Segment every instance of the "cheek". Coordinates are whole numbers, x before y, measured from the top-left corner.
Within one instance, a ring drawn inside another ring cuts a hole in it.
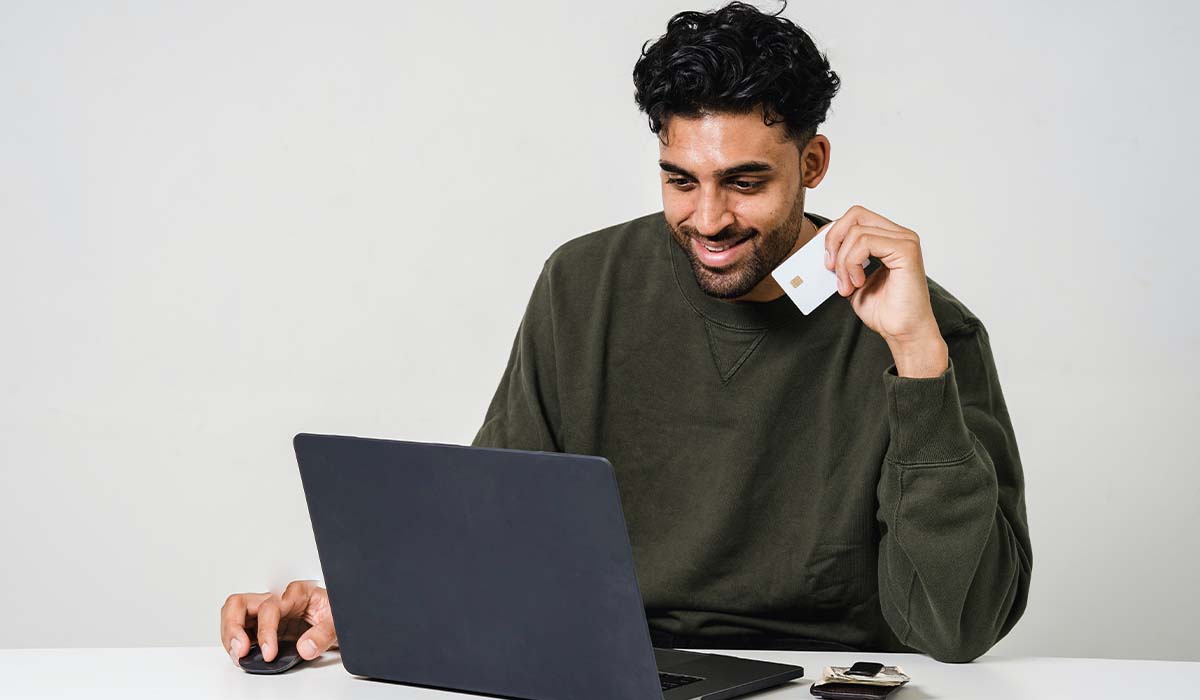
[[[773,230],[777,224],[777,220],[780,215],[779,210],[769,204],[765,204],[761,202],[744,201],[731,208],[740,227],[744,228],[754,228],[762,232]]]
[[[778,191],[755,196],[739,198],[731,207],[740,224],[744,227],[752,227],[764,232],[774,230],[783,224],[791,215],[795,202],[781,195]]]
[[[662,198],[664,213],[668,221],[675,225],[690,217],[693,207],[692,199],[689,193],[681,192],[673,186],[664,184],[662,190]]]

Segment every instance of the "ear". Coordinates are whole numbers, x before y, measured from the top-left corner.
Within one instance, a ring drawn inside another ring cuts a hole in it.
[[[806,188],[815,188],[823,179],[828,169],[829,163],[831,146],[829,140],[823,134],[815,134],[808,142],[800,154],[800,163],[802,175],[802,185]]]

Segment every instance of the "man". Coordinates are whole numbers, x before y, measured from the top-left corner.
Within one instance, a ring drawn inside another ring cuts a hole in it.
[[[985,331],[977,316],[925,274],[918,234],[860,206],[851,207],[828,228],[825,265],[838,274],[838,295],[805,317],[768,273],[830,221],[804,211],[805,189],[818,186],[829,166],[830,141],[816,132],[840,83],[803,29],[736,2],[713,13],[683,12],[670,19],[666,35],[644,50],[634,69],[637,102],[658,136],[664,210],[567,242],[549,257],[535,285],[504,374],[474,445],[605,455],[615,466],[652,638],[658,647],[918,650],[944,661],[972,661],[1007,633],[1025,610],[1032,562],[1019,455]],[[231,595],[222,612],[222,639],[235,658],[247,653],[250,627],[272,659],[280,619],[311,626],[300,639],[300,654],[312,659],[336,640],[325,591],[311,581],[294,583],[282,594]],[[861,265],[873,256],[883,265],[868,277]]]

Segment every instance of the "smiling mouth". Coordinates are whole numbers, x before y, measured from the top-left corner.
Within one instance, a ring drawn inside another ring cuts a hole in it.
[[[752,236],[746,236],[746,237],[721,245],[710,245],[706,243],[700,243],[704,248],[711,252],[721,252],[734,247],[749,239]]]
[[[734,265],[745,257],[747,247],[745,243],[754,237],[754,233],[734,241],[730,241],[715,245],[704,241],[698,237],[692,237],[690,243],[694,259],[706,268],[712,271],[723,271]]]

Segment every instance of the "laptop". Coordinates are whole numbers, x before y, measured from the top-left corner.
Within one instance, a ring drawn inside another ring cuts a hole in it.
[[[345,669],[355,676],[469,693],[537,700],[653,700],[721,699],[739,696],[804,676],[802,667],[719,655],[652,647],[614,472],[608,460],[598,457],[299,433],[294,445]]]

